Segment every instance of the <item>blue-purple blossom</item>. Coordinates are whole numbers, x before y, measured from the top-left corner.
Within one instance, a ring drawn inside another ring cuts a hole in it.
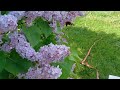
[[[51,65],[47,64],[42,67],[34,67],[30,68],[32,67],[29,68],[27,73],[23,74],[18,74],[17,77],[18,75],[18,79],[22,79],[20,78],[25,79],[58,79],[62,74],[62,69],[59,68],[59,66],[55,67],[53,66],[49,66]]]
[[[16,17],[18,21],[19,20],[24,16],[25,16],[25,11],[11,11],[10,10],[9,15],[12,15]]]
[[[7,42],[3,44],[0,48],[2,51],[7,52],[9,53],[14,47],[12,45],[11,46],[9,42]]]
[[[14,48],[15,48],[16,52],[18,52],[22,58],[27,58],[29,60],[34,61],[35,59],[36,52],[35,51],[30,45],[31,44],[27,42],[26,38],[23,34],[19,34],[16,32],[14,32],[14,33],[9,36],[9,37],[11,41],[10,43],[11,43]]]
[[[1,33],[5,33],[9,31],[13,31],[16,30],[18,25],[17,24],[17,18],[12,15],[1,15],[0,18],[0,31]]]
[[[69,47],[68,47],[64,45],[55,45],[51,43],[51,44],[43,46],[43,48],[42,46],[36,56],[40,58],[35,59],[41,62],[40,63],[44,64],[48,64],[52,62],[55,62],[64,60],[64,58],[68,56],[70,53]]]

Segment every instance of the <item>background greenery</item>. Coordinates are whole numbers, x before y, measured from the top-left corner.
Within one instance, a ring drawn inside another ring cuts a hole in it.
[[[108,79],[108,77],[110,74],[118,76],[120,76],[120,12],[118,11],[89,11],[86,16],[81,17],[77,17],[74,21],[74,26],[69,26],[64,28],[65,37],[67,38],[68,43],[67,45],[71,47],[71,51],[76,51],[78,52],[78,56],[82,59],[76,58],[76,63],[77,65],[75,69],[74,73],[71,74],[71,77],[75,78],[92,79],[96,79],[96,71],[93,69],[91,69],[80,64],[80,61],[84,58],[92,44],[97,40],[101,38],[103,39],[96,43],[96,44],[92,49],[90,55],[87,59],[89,64],[95,67],[99,72],[100,79]]]

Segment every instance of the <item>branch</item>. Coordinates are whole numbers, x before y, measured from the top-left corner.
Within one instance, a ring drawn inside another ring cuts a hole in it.
[[[96,43],[97,42],[101,40],[103,38],[99,38],[101,39],[96,40],[92,45],[88,51],[84,59],[80,62],[81,64],[86,66],[90,68],[92,68],[96,70],[97,78],[98,80],[99,78],[99,74],[97,69],[90,65],[89,65],[87,61],[86,61],[88,56],[89,56],[91,51],[93,47]]]

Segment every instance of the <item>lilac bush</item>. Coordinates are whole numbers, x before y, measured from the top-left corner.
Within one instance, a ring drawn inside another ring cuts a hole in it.
[[[10,11],[8,14],[0,15],[0,51],[3,51],[7,53],[7,58],[11,58],[11,52],[12,54],[14,49],[19,55],[22,59],[26,59],[31,62],[35,64],[33,67],[29,67],[27,71],[28,72],[18,72],[16,75],[18,79],[55,79],[59,78],[62,74],[62,68],[61,68],[58,66],[52,66],[51,63],[61,62],[65,60],[64,59],[70,55],[70,48],[65,45],[61,44],[53,44],[52,42],[46,45],[39,47],[38,51],[37,52],[31,43],[31,41],[26,37],[26,33],[24,33],[24,29],[23,31],[19,26],[18,22],[21,22],[19,21],[24,20],[26,27],[30,28],[35,25],[34,24],[33,22],[38,18],[43,18],[41,19],[48,23],[50,28],[51,26],[52,30],[52,34],[56,34],[56,38],[58,41],[60,37],[62,32],[58,34],[58,26],[62,31],[62,29],[66,23],[67,22],[72,22],[77,16],[81,16],[84,15],[82,11]],[[5,40],[3,40],[3,37],[5,35],[9,38]],[[12,71],[8,69],[7,69],[10,73]],[[64,40],[65,42],[65,39],[61,39]],[[44,41],[43,38],[42,40]],[[59,22],[59,25],[58,24]],[[33,31],[34,33],[34,30]],[[32,39],[32,36],[31,37]]]

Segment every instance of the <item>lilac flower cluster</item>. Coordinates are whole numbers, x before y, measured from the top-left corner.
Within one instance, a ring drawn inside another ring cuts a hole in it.
[[[29,60],[34,61],[35,59],[36,52],[35,51],[30,45],[31,44],[27,42],[26,37],[22,34],[15,32],[10,35],[9,36],[9,37],[11,41],[10,43],[12,46],[13,47],[17,50],[15,51],[18,52],[22,58],[27,58]]]
[[[42,46],[36,56],[39,56],[37,57],[40,62],[40,63],[44,64],[48,64],[52,62],[55,62],[64,60],[64,58],[68,56],[70,53],[69,47],[67,47],[64,45],[55,45],[51,43],[51,44],[43,46],[43,48]]]
[[[16,20],[21,20],[24,15],[25,17],[25,11],[13,11],[9,12],[9,15],[12,15],[18,19]]]
[[[13,48],[12,44],[11,46],[9,42],[7,42],[3,44],[0,48],[2,50],[5,52],[8,52],[9,53]]]
[[[15,31],[17,30],[18,23],[17,25],[18,20],[19,20],[24,16],[25,12],[26,11],[12,11],[7,14],[9,15],[4,14],[6,15],[0,15],[0,44],[2,44],[2,37],[5,33]],[[3,46],[5,50],[5,46],[7,48],[10,46],[8,45],[7,44],[7,43],[4,45]]]
[[[5,33],[9,31],[12,31],[17,29],[17,18],[12,15],[1,15],[0,18],[0,31],[1,33]]]
[[[30,68],[32,67],[29,68],[27,73],[23,74],[18,74],[18,78],[21,79],[21,78],[26,79],[57,79],[61,76],[62,72],[62,70],[58,67],[60,66],[55,67],[53,66],[49,66],[51,65],[47,64],[41,67],[34,67]]]

